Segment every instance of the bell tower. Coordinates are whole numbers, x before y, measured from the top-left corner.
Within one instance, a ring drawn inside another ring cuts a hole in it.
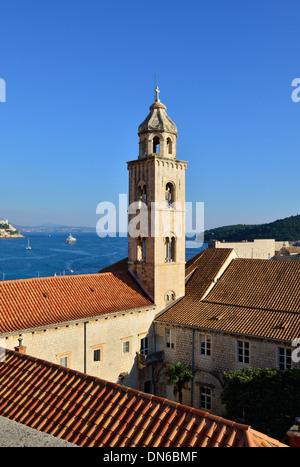
[[[177,160],[176,153],[177,128],[166,112],[166,107],[159,99],[159,91],[158,86],[155,90],[156,96],[155,101],[150,108],[150,112],[138,129],[139,141],[139,159],[127,162],[129,173],[128,250],[128,268],[152,299],[160,311],[185,294],[185,173],[188,162]]]

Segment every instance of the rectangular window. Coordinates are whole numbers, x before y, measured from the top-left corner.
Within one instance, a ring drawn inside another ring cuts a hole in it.
[[[124,341],[123,344],[123,354],[129,354],[130,352],[130,341]]]
[[[63,356],[59,358],[59,365],[60,365],[64,367],[68,367],[68,358],[67,356]]]
[[[238,357],[237,355],[238,363],[240,363],[249,364],[250,360],[250,349],[249,342],[242,341],[238,341]]]
[[[202,335],[200,335],[199,338],[199,351],[200,355],[206,356],[210,356],[211,354],[211,340],[210,336]]]
[[[165,347],[168,348],[174,348],[173,334],[171,330],[171,329],[166,328],[165,331]]]
[[[147,337],[141,339],[141,348],[140,353],[144,355],[148,355],[149,351],[149,338]]]
[[[204,387],[200,387],[200,399],[199,404],[200,402],[200,408],[203,409],[207,410],[211,410],[212,395],[211,390],[210,388]]]
[[[101,349],[94,349],[93,352],[93,361],[96,362],[100,362],[101,360]]]
[[[278,348],[278,365],[281,370],[283,370],[291,368],[291,364],[292,360],[291,357],[291,349],[283,348]]]

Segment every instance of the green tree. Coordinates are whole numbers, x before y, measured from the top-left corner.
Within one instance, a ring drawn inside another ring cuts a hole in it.
[[[188,383],[193,377],[190,365],[182,364],[178,362],[175,364],[170,364],[167,370],[164,374],[168,379],[168,383],[174,385],[174,396],[178,393],[179,397],[179,403],[183,404],[182,403],[182,391],[186,383]]]
[[[249,425],[255,429],[277,439],[284,439],[286,432],[294,422],[295,417],[298,417],[300,413],[300,368],[293,368],[285,370],[280,370],[279,368],[261,369],[257,369],[245,368],[245,369],[233,372],[225,373],[224,378],[226,385],[221,395],[221,399],[226,408],[226,418],[233,420],[240,421]]]

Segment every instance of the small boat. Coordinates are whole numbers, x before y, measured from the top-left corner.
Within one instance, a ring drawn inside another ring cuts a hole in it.
[[[65,243],[68,244],[72,244],[76,243],[76,238],[73,237],[71,233],[66,240]]]
[[[30,243],[29,242],[29,238],[28,240],[28,247],[27,245],[26,250],[31,250]]]

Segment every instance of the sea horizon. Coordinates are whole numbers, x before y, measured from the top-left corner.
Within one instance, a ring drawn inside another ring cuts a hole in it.
[[[0,239],[0,281],[17,280],[38,277],[47,277],[57,275],[72,275],[97,273],[102,269],[128,256],[128,237],[118,233],[115,237],[108,237],[100,238],[96,232],[78,232],[72,231],[72,235],[76,235],[76,244],[65,244],[69,232],[21,232],[24,238],[6,239]],[[207,243],[194,243],[195,248],[186,248],[186,262],[207,247]],[[27,251],[28,241],[31,249]],[[190,246],[190,237],[188,242]]]

